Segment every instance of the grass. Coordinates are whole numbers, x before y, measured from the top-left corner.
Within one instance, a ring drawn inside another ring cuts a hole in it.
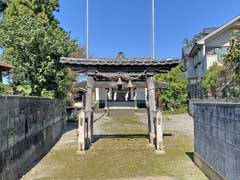
[[[119,178],[141,177],[156,176],[173,176],[178,178],[181,180],[203,180],[207,179],[197,167],[193,163],[188,155],[192,153],[185,154],[193,151],[193,141],[192,137],[170,131],[164,133],[172,134],[172,136],[168,136],[164,138],[165,149],[166,153],[163,155],[156,154],[154,148],[150,147],[145,136],[147,132],[146,125],[137,121],[137,119],[132,117],[126,117],[122,118],[115,118],[105,121],[102,125],[104,137],[96,141],[91,149],[87,151],[85,155],[76,155],[76,144],[69,144],[64,148],[55,151],[51,154],[50,159],[52,166],[55,166],[55,170],[47,178],[43,178],[40,180],[82,180],[101,180]],[[113,136],[106,136],[112,134],[120,134]]]
[[[174,111],[170,110],[167,110],[163,111],[163,114],[166,115],[172,115],[183,114],[188,112],[188,108],[186,107],[182,107],[180,108],[174,109]]]

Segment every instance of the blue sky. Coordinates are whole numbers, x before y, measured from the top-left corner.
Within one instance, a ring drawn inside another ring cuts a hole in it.
[[[99,57],[115,57],[118,51],[123,51],[127,57],[136,57],[151,56],[151,0],[89,0],[90,8],[90,26],[90,54]],[[182,42],[185,37],[190,38],[195,34],[199,32],[205,27],[212,27],[219,26],[239,15],[240,0],[156,0],[156,58],[181,57]],[[71,31],[71,37],[78,39],[79,45],[83,46],[85,43],[85,0],[60,0],[60,12],[55,14],[60,21],[61,25],[65,30]]]

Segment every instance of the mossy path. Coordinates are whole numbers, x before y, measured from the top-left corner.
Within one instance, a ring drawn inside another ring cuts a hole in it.
[[[154,148],[149,146],[146,136],[147,134],[147,124],[139,120],[139,113],[136,117],[134,113],[130,114],[119,114],[114,114],[110,117],[105,117],[99,120],[95,124],[95,142],[92,148],[83,155],[76,155],[76,129],[66,132],[57,145],[41,160],[39,164],[32,169],[23,179],[24,180],[34,179],[43,180],[106,180],[110,179],[123,180],[176,180],[207,180],[203,173],[194,165],[191,159],[193,148],[193,137],[180,131],[177,131],[165,128],[164,135],[165,133],[164,142],[166,154],[162,155],[156,154]]]

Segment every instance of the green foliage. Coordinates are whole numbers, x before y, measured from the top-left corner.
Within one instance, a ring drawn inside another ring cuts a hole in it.
[[[75,92],[75,90],[73,86],[74,85],[72,85],[65,99],[66,99],[66,105],[70,107],[74,105],[75,102],[74,97],[75,96],[77,92]],[[75,51],[69,54],[69,57],[76,58],[84,58],[86,57],[86,53],[85,48],[79,47],[75,50]],[[73,80],[75,80],[79,77],[79,73],[73,72],[71,72],[70,75]]]
[[[240,97],[240,31],[235,31],[237,32],[233,32],[233,34],[232,38],[230,42],[231,46],[229,51],[227,55],[225,57],[223,63],[223,65],[213,64],[213,66],[209,68],[205,74],[202,84],[203,86],[203,90],[207,96],[220,97],[229,97],[233,98],[236,97]]]
[[[223,67],[222,66],[217,64],[218,63],[214,63],[206,72],[203,79],[202,83],[202,87],[203,87],[205,93],[204,94],[208,93],[206,92],[211,93],[208,95],[215,97],[217,96],[217,89],[220,88],[219,81],[219,80],[221,76],[221,72],[223,71]]]
[[[231,76],[231,82],[236,85],[239,90],[240,86],[239,88],[240,84],[240,31],[237,31],[233,33],[233,36],[230,43],[231,45],[229,52],[226,56],[224,60],[224,65],[225,65],[228,72],[230,72]]]
[[[70,53],[69,56],[69,57],[76,58],[86,58],[86,53],[85,48],[79,47],[75,50],[75,51]]]
[[[168,74],[158,74],[156,77],[157,80],[161,82],[165,82],[169,83],[169,87],[166,89],[161,91],[160,99],[162,103],[163,103],[169,107],[169,106],[175,109],[176,108],[178,108],[186,106],[187,96],[187,80],[186,80],[184,72],[182,72],[183,64],[180,64],[175,68],[171,70]]]
[[[166,115],[174,115],[187,113],[188,109],[187,106],[185,106],[175,109],[173,110],[175,111],[169,110],[167,110],[163,111],[163,114]]]
[[[238,31],[233,33],[233,36],[230,43],[231,43],[231,46],[228,55],[225,57],[224,62],[228,69],[229,70],[233,73],[235,80],[240,80],[240,76],[239,78],[240,72],[240,32]]]
[[[63,98],[66,94],[71,86],[72,80],[69,70],[64,67],[59,61],[61,56],[67,56],[77,48],[76,41],[74,40],[70,40],[70,35],[61,28],[60,29],[58,20],[54,17],[53,12],[58,11],[59,5],[58,0],[45,1],[37,0],[9,0],[7,9],[6,9],[4,18],[0,24],[0,44],[4,49],[4,58],[9,62],[13,64],[16,68],[13,75],[13,82],[14,86],[19,86],[30,85],[32,90],[30,95],[39,96],[46,96],[50,97]]]
[[[73,106],[75,102],[74,97],[72,93],[68,93],[65,99],[66,101],[66,106],[71,107]]]
[[[0,81],[0,94],[7,95],[12,95],[13,93],[13,88],[9,85],[2,84]]]
[[[31,86],[27,85],[21,85],[17,86],[17,90],[16,88],[17,92],[18,92],[22,95],[27,96],[25,95],[29,96],[31,94],[32,90]]]
[[[183,41],[183,44],[187,46],[188,47],[189,47],[193,46],[196,42],[202,38],[202,33],[199,33],[195,35],[194,36],[192,39],[185,38]]]

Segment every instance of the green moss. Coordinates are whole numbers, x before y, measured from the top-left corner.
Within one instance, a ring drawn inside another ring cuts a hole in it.
[[[49,178],[44,178],[41,180],[56,179],[73,180],[77,179],[92,180],[97,179],[101,180],[106,179],[136,177],[159,176],[173,176],[183,180],[203,180],[207,179],[197,167],[193,163],[187,153],[193,151],[193,141],[192,137],[186,136],[177,132],[168,131],[167,134],[171,134],[173,136],[166,136],[164,139],[165,151],[167,152],[163,155],[156,154],[154,148],[149,146],[149,144],[145,136],[147,132],[147,128],[145,124],[139,123],[135,118],[132,117],[128,118],[115,118],[110,121],[106,121],[102,125],[104,127],[104,133],[115,134],[120,134],[123,136],[117,135],[112,137],[107,136],[95,142],[92,148],[83,155],[76,155],[76,143],[66,145],[66,147],[53,152],[50,157],[52,165],[56,167],[55,171],[51,174]]]

